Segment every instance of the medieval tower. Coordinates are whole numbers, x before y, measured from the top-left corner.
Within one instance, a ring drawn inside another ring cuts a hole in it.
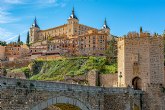
[[[140,34],[138,33],[130,33],[126,36],[122,38],[119,38],[118,43],[118,86],[121,87],[128,87],[128,86],[132,87],[136,89],[140,89],[146,91],[149,86],[154,84],[155,85],[164,85],[164,59],[163,48],[164,50],[163,42],[163,38],[160,36],[153,35],[153,36],[148,33],[143,32],[141,28]]]

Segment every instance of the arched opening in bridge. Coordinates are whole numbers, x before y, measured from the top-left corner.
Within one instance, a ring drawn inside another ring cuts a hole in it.
[[[141,90],[142,88],[142,81],[139,77],[135,77],[134,79],[133,77],[132,84],[132,85],[135,90]]]
[[[52,105],[45,109],[43,110],[82,110],[78,107],[70,104],[60,103],[58,104]]]
[[[59,96],[57,97],[53,97],[44,101],[39,103],[36,105],[32,107],[31,106],[31,110],[93,110],[91,105],[89,103],[78,98],[70,97],[63,96]],[[73,109],[67,109],[65,108],[70,108],[68,107],[73,107]]]

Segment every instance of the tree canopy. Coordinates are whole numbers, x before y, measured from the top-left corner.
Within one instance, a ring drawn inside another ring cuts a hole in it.
[[[26,42],[27,46],[31,45],[29,43],[29,30],[27,33],[27,38]]]
[[[0,45],[2,46],[6,46],[8,44],[4,41],[0,41]]]
[[[117,41],[116,41],[114,36],[112,36],[112,38],[108,44],[108,47],[106,51],[106,56],[110,64],[112,63],[116,63],[117,61]]]

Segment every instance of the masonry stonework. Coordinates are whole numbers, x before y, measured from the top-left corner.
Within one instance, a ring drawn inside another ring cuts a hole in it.
[[[48,108],[53,105],[60,104],[70,104],[78,107],[83,110],[133,110],[134,106],[135,103],[140,109],[140,94],[142,94],[142,92],[137,90],[136,91],[131,88],[107,88],[99,87],[85,86],[73,84],[57,83],[53,82],[35,81],[31,81],[18,79],[14,79],[0,78],[0,101],[1,99],[0,108],[3,110],[9,110],[13,109],[20,110],[42,110]]]
[[[129,33],[127,37],[121,38],[119,38],[118,43],[118,76],[119,86],[124,87],[130,86],[134,86],[134,78],[139,78],[139,84],[137,88],[139,89],[146,90],[148,85],[149,84],[153,83],[154,84],[159,84],[164,85],[164,59],[163,48],[164,50],[163,43],[163,38],[160,36],[151,36],[150,34],[146,33],[139,33],[141,34],[135,33]]]
[[[164,99],[165,95],[163,91],[165,85],[164,84],[164,52],[163,37],[158,35],[151,35],[147,33],[141,31],[139,35],[139,33],[130,33],[126,36],[118,39],[118,86],[121,87],[131,87],[135,89],[136,90],[141,90],[146,91],[141,95],[142,99],[143,105],[141,105],[144,110],[164,110],[165,108],[164,104],[165,100]]]

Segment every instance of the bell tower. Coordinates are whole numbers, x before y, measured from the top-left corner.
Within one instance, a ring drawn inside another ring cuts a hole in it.
[[[37,41],[38,39],[38,32],[40,31],[40,27],[38,26],[36,17],[35,16],[34,22],[31,27],[29,33],[30,31],[29,39],[30,43],[33,43]]]
[[[74,8],[73,6],[72,13],[69,17],[67,21],[68,21],[67,26],[68,30],[67,35],[68,37],[72,37],[72,36],[77,34],[78,32],[79,20],[75,14]]]
[[[107,26],[107,21],[105,17],[103,28],[102,26],[102,29],[105,33],[110,34],[110,29],[108,25]]]

